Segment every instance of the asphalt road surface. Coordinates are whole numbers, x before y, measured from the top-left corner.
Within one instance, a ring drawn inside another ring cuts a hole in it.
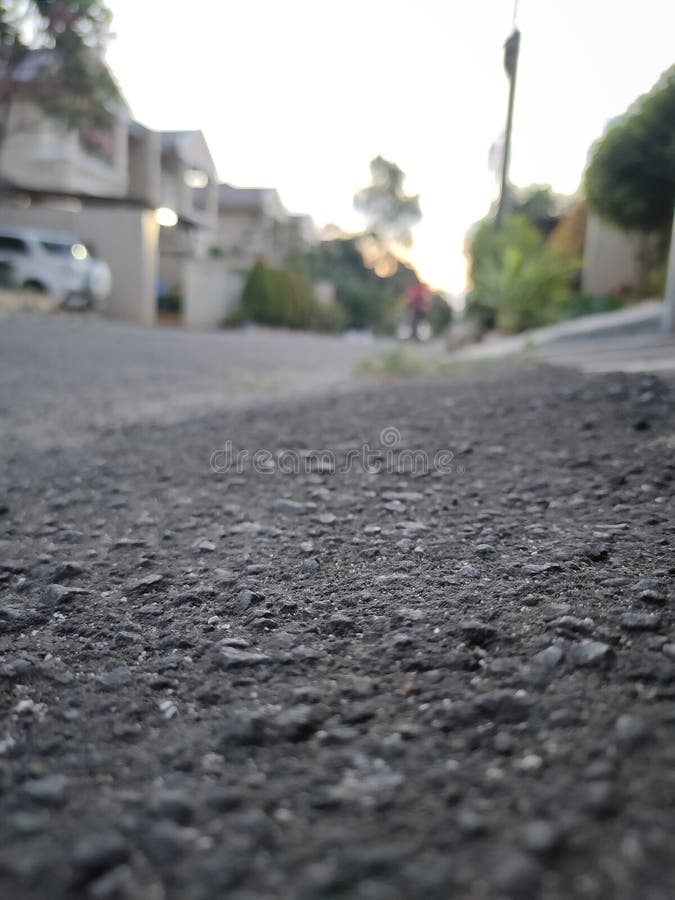
[[[1,325],[3,368],[14,380],[3,396],[4,413],[20,425],[21,439],[7,444],[0,469],[0,896],[20,900],[667,900],[675,896],[675,619],[674,384],[664,376],[584,374],[539,366],[445,380],[382,384],[308,396],[279,395],[256,405],[205,408],[200,390],[216,390],[253,350],[221,338],[188,336],[113,328],[110,347],[97,326],[38,322]],[[292,348],[307,347],[305,377],[313,378],[336,344],[261,336],[270,349],[262,373],[300,366]],[[162,417],[172,393],[197,396],[192,418]],[[170,382],[153,386],[161,415],[147,416],[148,377],[162,371]],[[108,398],[102,431],[92,431],[87,416]],[[61,442],[71,417],[78,441]],[[33,416],[46,421],[32,443]],[[344,358],[328,371],[347,374]],[[232,345],[229,363],[215,354]]]
[[[74,315],[15,314],[0,318],[0,441],[31,444],[42,447],[76,444],[107,429],[136,422],[176,422],[209,410],[248,406],[262,399],[306,395],[349,385],[360,361],[376,354],[378,344],[371,342],[352,343],[340,337],[260,330],[193,333],[175,329],[143,328]]]

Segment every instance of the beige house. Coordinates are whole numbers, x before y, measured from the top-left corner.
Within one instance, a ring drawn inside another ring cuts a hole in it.
[[[274,266],[282,266],[293,251],[316,240],[313,223],[310,217],[290,214],[283,205],[276,190],[272,188],[241,188],[222,183],[218,189],[218,204],[217,229],[212,241],[213,252],[234,267],[247,269],[260,259]]]
[[[184,310],[195,310],[195,282],[201,262],[208,269],[206,236],[216,229],[217,195],[217,173],[202,132],[197,131],[156,133],[132,121],[123,105],[110,110],[106,122],[95,129],[68,130],[45,115],[25,97],[14,102],[9,110],[7,135],[0,149],[0,223],[68,229],[90,245],[110,266],[114,282],[107,312],[113,317],[152,325],[157,320],[157,295],[160,284],[172,284],[182,294]],[[201,295],[207,287],[202,272],[198,284]],[[213,291],[218,289],[212,272]],[[173,227],[159,224],[175,221]]]
[[[2,182],[0,201],[0,223],[62,229],[73,232],[93,248],[111,266],[113,286],[108,308],[111,316],[150,324],[155,321],[155,284],[157,275],[159,228],[151,206],[130,200],[127,196],[128,143],[117,136],[121,133],[126,138],[127,123],[122,113],[112,117],[112,131],[117,152],[111,158],[101,159],[82,146],[76,134],[66,132],[48,120],[37,116],[34,109],[21,111],[21,121],[31,120],[31,132],[8,134],[0,154],[0,175]]]
[[[102,197],[123,197],[127,186],[128,152],[126,116],[122,110],[110,115],[108,129],[105,137],[99,129],[101,150],[84,140],[83,132],[69,131],[53,120],[45,118],[37,107],[27,101],[10,106],[7,132],[0,157],[0,166],[3,178],[17,185],[28,186],[35,190],[50,191],[58,186],[64,193],[86,194]]]
[[[638,234],[623,231],[608,224],[595,215],[589,214],[586,227],[583,256],[581,289],[584,294],[603,296],[608,295],[621,295],[635,286],[639,280],[641,269],[640,259],[643,248],[644,237]]]
[[[207,237],[215,228],[217,212],[217,183],[214,164],[204,137],[201,131],[160,132],[160,159],[157,168],[160,174],[160,201],[158,206],[175,211],[178,218],[175,227],[161,227],[159,245],[159,289],[177,294],[186,301],[188,269],[192,262],[207,259]]]
[[[73,232],[110,265],[113,285],[106,312],[112,317],[145,324],[155,324],[160,309],[179,305],[180,312],[173,318],[190,327],[216,327],[237,303],[245,273],[258,258],[272,265],[282,265],[293,251],[317,239],[311,218],[288,213],[274,188],[238,188],[219,183],[214,163],[202,131],[155,132],[132,120],[124,104],[113,107],[93,127],[70,130],[44,115],[30,100],[29,87],[10,106],[6,136],[0,147],[0,224],[56,228]],[[30,85],[31,73],[48,61],[49,50],[29,55],[22,81]]]

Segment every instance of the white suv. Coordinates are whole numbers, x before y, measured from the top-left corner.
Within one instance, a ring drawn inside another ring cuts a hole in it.
[[[26,227],[0,226],[0,265],[4,281],[15,286],[50,292],[62,305],[91,306],[101,307],[109,297],[111,286],[111,275],[108,263],[92,255],[90,249],[74,235],[68,232]]]

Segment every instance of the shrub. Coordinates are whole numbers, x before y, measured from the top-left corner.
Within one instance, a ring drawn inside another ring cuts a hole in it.
[[[301,275],[290,269],[282,269],[271,267],[259,261],[252,268],[245,283],[239,306],[228,319],[226,324],[240,324],[247,321],[266,325],[298,329],[314,329],[328,331],[336,331],[344,327],[345,318],[341,311],[331,304],[323,305],[318,302],[310,285]]]
[[[560,319],[565,320],[581,317],[587,315],[612,311],[620,308],[624,305],[619,297],[614,296],[588,295],[579,294],[571,297],[560,309]]]
[[[180,313],[182,309],[182,296],[179,289],[175,287],[159,294],[157,301],[157,308],[160,313]]]
[[[554,322],[558,318],[561,305],[570,295],[569,283],[576,269],[547,245],[538,230],[520,215],[510,215],[498,226],[487,220],[480,225],[471,244],[471,278],[473,287],[467,298],[467,314],[478,320],[485,327],[495,326],[507,333],[514,333]]]
[[[318,304],[312,326],[318,331],[335,333],[344,331],[347,326],[347,317],[345,311],[335,302]]]
[[[586,206],[583,200],[575,203],[564,217],[558,223],[551,233],[548,239],[549,246],[561,256],[579,265],[583,256],[587,222],[587,213]]]

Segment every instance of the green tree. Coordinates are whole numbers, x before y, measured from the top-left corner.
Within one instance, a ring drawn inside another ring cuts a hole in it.
[[[411,228],[421,219],[421,213],[418,195],[407,195],[404,190],[405,175],[398,165],[381,157],[377,156],[370,164],[372,182],[354,195],[354,207],[367,218],[367,235],[378,242],[383,252],[392,253],[397,244],[408,248],[412,243]]]
[[[111,15],[106,5],[100,0],[3,0],[0,4],[0,140],[6,136],[10,109],[14,100],[26,98],[37,105],[47,116],[59,120],[70,130],[85,125],[95,125],[104,120],[110,102],[120,101],[119,88],[102,58],[109,34]]]
[[[237,325],[246,322],[297,329],[313,329],[323,331],[337,331],[344,327],[345,320],[341,310],[333,304],[322,304],[317,301],[309,281],[299,272],[292,268],[274,268],[259,260],[251,269],[244,286],[239,306],[227,324]]]
[[[390,332],[394,330],[397,322],[401,297],[415,275],[414,270],[402,263],[398,263],[395,273],[385,277],[380,276],[364,262],[361,250],[361,235],[344,235],[323,241],[306,251],[298,265],[311,281],[325,280],[331,282],[335,289],[336,301],[344,312],[347,327],[358,329],[372,329],[379,332]]]
[[[510,212],[521,215],[537,228],[544,236],[548,235],[571,205],[571,199],[563,195],[558,194],[553,191],[550,185],[533,184],[523,188],[514,187],[510,188],[509,195]]]
[[[611,126],[595,146],[585,177],[585,185],[589,207],[610,222],[623,229],[636,229],[646,232],[667,231],[672,221],[675,198],[675,65],[665,72],[652,90],[637,100],[622,117]]]

